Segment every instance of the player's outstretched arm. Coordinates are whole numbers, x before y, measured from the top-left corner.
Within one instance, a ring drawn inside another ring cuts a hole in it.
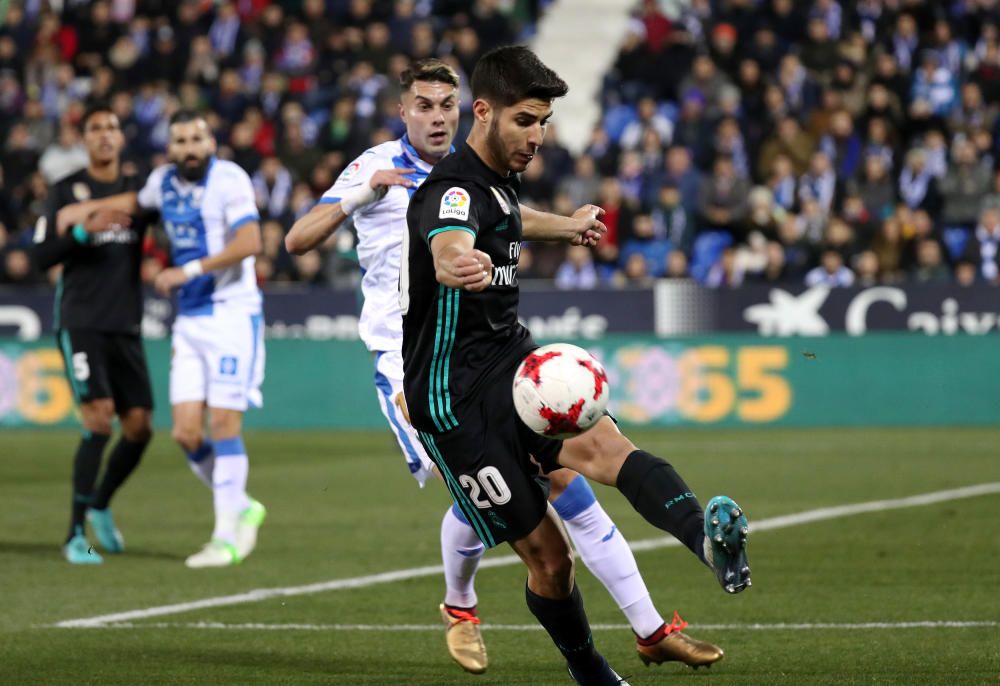
[[[70,255],[79,250],[86,249],[90,242],[90,234],[110,229],[123,229],[130,226],[132,219],[130,215],[114,210],[100,209],[91,214],[80,224],[74,225],[71,231],[60,233],[52,230],[51,215],[39,219],[34,232],[34,255],[36,263],[43,271],[62,262]]]
[[[355,212],[376,202],[384,196],[390,186],[397,185],[411,188],[415,183],[405,176],[414,172],[414,168],[394,168],[376,171],[371,177],[368,183],[344,191],[339,202],[315,205],[308,213],[297,220],[285,238],[286,249],[292,254],[302,254],[319,246],[337,230],[347,217]]]
[[[139,211],[138,195],[135,191],[115,195],[104,198],[75,203],[65,206],[58,211],[56,221],[58,234],[62,235],[76,225],[81,225],[90,233],[113,229],[114,225],[125,226],[121,222],[122,215],[136,215]]]
[[[159,293],[165,296],[175,287],[182,285],[188,281],[205,273],[226,268],[240,262],[247,257],[259,254],[262,246],[259,222],[249,221],[239,227],[232,238],[221,251],[213,255],[193,260],[182,265],[169,268],[159,273],[154,282],[154,286]]]
[[[560,241],[578,245],[592,246],[597,244],[603,235],[607,232],[607,227],[598,219],[605,214],[603,209],[595,205],[588,204],[579,208],[569,217],[538,211],[522,205],[520,206],[523,230],[523,239],[528,240]]]
[[[285,238],[286,249],[290,254],[301,255],[317,247],[336,231],[348,216],[342,209],[342,202],[330,204],[317,204],[311,210],[296,221]]]
[[[466,231],[455,230],[442,232],[432,237],[430,246],[433,256],[437,282],[451,288],[461,288],[473,292],[481,291],[488,287],[492,281],[492,261],[488,254],[474,248],[474,237]]]

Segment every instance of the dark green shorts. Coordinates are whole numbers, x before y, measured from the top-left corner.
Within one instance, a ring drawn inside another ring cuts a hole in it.
[[[559,468],[557,458],[563,441],[546,438],[531,431],[518,417],[513,405],[512,386],[514,368],[509,375],[502,375],[470,402],[461,422],[455,429],[442,433],[418,431],[420,438],[428,454],[442,473],[452,497],[485,546],[494,547],[500,542],[517,540],[526,536],[536,528],[546,512],[546,494],[536,479],[538,475]]]

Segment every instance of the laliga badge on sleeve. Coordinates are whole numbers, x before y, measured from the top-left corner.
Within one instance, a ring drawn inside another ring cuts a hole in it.
[[[356,175],[361,168],[361,164],[359,160],[355,160],[342,171],[337,181],[340,182],[347,182]]]
[[[439,212],[439,218],[444,219],[450,218],[464,221],[468,221],[471,202],[469,192],[460,187],[453,187],[448,189],[442,197]]]

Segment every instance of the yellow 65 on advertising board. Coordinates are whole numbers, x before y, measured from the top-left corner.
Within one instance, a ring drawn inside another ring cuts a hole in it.
[[[728,347],[713,345],[690,347],[632,344],[608,352],[602,356],[611,379],[613,410],[623,420],[640,424],[670,422],[713,423],[728,420],[753,424],[777,421],[784,417],[791,407],[793,395],[788,381],[782,374],[789,362],[787,348],[773,345]]]
[[[786,379],[778,373],[789,365],[787,349],[779,346],[750,346],[736,348],[735,370],[729,371],[732,356],[729,349],[719,346],[706,346],[686,350],[681,359],[682,389],[678,406],[681,415],[693,421],[709,423],[719,421],[734,412],[742,422],[757,423],[770,422],[782,418],[791,406],[792,393]]]

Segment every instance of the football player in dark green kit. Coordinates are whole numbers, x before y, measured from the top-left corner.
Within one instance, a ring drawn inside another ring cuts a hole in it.
[[[563,442],[533,434],[515,414],[511,390],[515,368],[537,345],[518,320],[517,260],[522,240],[578,240],[582,237],[560,235],[561,226],[543,227],[533,222],[526,233],[518,201],[518,177],[539,150],[555,99],[566,94],[567,85],[525,47],[506,47],[490,52],[479,61],[472,76],[474,126],[465,144],[439,162],[410,200],[400,277],[403,330],[404,390],[411,421],[447,484],[452,496],[487,548],[508,541],[528,567],[527,604],[566,659],[570,673],[579,684],[601,686],[624,683],[595,648],[579,591],[575,584],[570,549],[536,476],[566,466],[596,481],[617,487],[649,522],[679,538],[714,572],[725,590],[733,594],[751,585],[745,551],[747,518],[731,499],[720,495],[709,502],[709,521],[693,493],[669,463],[635,447],[606,417],[585,434]]]

